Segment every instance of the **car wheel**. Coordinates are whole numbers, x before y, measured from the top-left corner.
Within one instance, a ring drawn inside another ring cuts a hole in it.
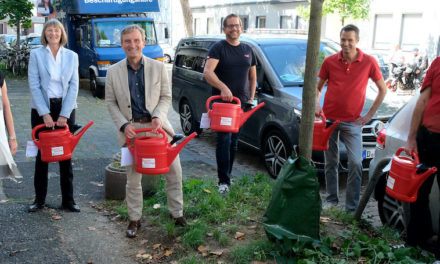
[[[167,63],[171,63],[171,59],[170,55],[166,54],[164,54],[164,62]]]
[[[182,130],[184,134],[188,136],[189,135],[194,132],[197,132],[198,135],[200,135],[202,131],[199,126],[197,121],[195,119],[194,113],[190,104],[187,100],[183,100],[180,105],[179,110],[180,121]]]
[[[90,92],[91,90],[92,94],[96,94],[95,93],[97,87],[97,83],[95,74],[91,73],[90,72],[89,84]]]
[[[97,83],[96,76],[94,73],[90,73],[90,77],[89,81],[90,85],[90,89],[93,95],[94,96],[102,99],[103,97],[104,99],[105,90],[103,86],[99,86]]]
[[[378,204],[378,209],[380,218],[382,223],[393,228],[397,230],[401,233],[405,231],[407,226],[407,222],[409,214],[409,205],[401,201],[395,199],[387,194],[385,190],[386,186],[386,181],[388,177],[388,172],[381,178],[376,188],[381,188],[381,190],[376,197]]]
[[[292,147],[290,143],[282,133],[277,130],[270,130],[265,136],[263,141],[262,152],[263,157],[265,164],[265,166],[269,173],[271,177],[276,178],[282,167],[292,153]]]

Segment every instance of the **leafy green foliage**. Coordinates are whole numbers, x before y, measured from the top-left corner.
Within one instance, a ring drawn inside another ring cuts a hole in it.
[[[400,247],[395,248],[391,246],[389,241],[379,237],[371,237],[369,231],[360,229],[354,221],[350,228],[341,233],[338,237],[325,237],[319,242],[307,243],[300,241],[293,241],[286,239],[282,241],[277,241],[276,248],[279,254],[272,253],[277,261],[277,263],[403,263],[431,263],[435,260],[432,254],[420,254],[420,250],[410,247]]]
[[[25,28],[30,28],[32,25],[31,16],[32,18],[32,10],[34,5],[31,1],[25,0],[2,0],[0,3],[0,19],[4,19],[9,17],[8,25],[15,26],[17,27],[17,45],[19,45],[20,31],[20,27],[22,26]]]
[[[346,18],[361,19],[367,19],[369,14],[370,4],[371,0],[325,0],[323,6],[322,14],[325,16],[328,14],[332,14],[337,13],[340,18],[343,26]],[[299,15],[304,19],[308,20],[310,17],[310,5],[306,7],[300,4],[297,8]]]

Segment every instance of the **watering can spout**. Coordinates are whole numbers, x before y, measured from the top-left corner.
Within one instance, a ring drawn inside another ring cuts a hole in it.
[[[196,136],[198,135],[196,134],[198,133],[194,132],[183,140],[181,143],[176,146],[170,148],[168,152],[168,166],[172,165],[171,164],[182,149],[186,144]]]
[[[80,131],[80,132],[72,137],[72,149],[74,149],[78,143],[80,139],[88,128],[95,122],[91,121]]]
[[[430,169],[421,174],[417,174],[417,180],[416,178],[417,183],[417,187],[416,190],[418,190],[425,180],[431,175],[437,171],[437,168],[435,167],[431,167]]]
[[[240,127],[244,124],[251,115],[257,110],[265,105],[265,103],[263,102],[259,104],[252,109],[248,111],[243,113],[241,116],[240,123]]]

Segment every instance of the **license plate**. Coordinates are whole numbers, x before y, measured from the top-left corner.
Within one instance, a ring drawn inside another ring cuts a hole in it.
[[[374,158],[375,153],[375,149],[373,148],[371,149],[364,149],[362,153],[362,155],[363,159],[370,159]]]

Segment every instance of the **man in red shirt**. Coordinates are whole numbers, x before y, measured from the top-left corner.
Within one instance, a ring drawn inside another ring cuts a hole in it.
[[[435,166],[440,170],[440,157],[439,153],[440,147],[440,57],[437,57],[432,63],[428,70],[421,89],[420,95],[418,99],[412,116],[411,123],[405,150],[408,155],[414,152],[418,153],[419,158],[421,163],[429,167]],[[424,247],[429,250],[434,249],[436,254],[439,255],[438,237],[435,234],[432,227],[431,216],[429,205],[429,197],[435,175],[434,173],[423,183],[418,192],[418,198],[415,202],[410,204],[410,218],[407,230],[407,242],[411,245]],[[440,181],[437,177],[438,184]]]
[[[379,67],[376,60],[356,47],[359,41],[359,29],[353,25],[347,25],[340,31],[340,45],[342,49],[339,53],[326,58],[321,66],[317,88],[316,109],[315,114],[325,113],[327,120],[333,121],[340,120],[340,122],[330,137],[328,150],[324,152],[325,160],[326,199],[322,208],[326,209],[337,205],[339,201],[338,190],[339,138],[347,148],[348,164],[348,172],[345,209],[351,213],[355,210],[359,202],[362,173],[362,146],[361,127],[369,122],[384,99],[386,92],[386,87]],[[365,103],[366,91],[369,78],[373,80],[378,88],[378,94],[367,114],[360,116]],[[322,89],[327,82],[327,90],[325,94],[323,109],[320,104]]]

